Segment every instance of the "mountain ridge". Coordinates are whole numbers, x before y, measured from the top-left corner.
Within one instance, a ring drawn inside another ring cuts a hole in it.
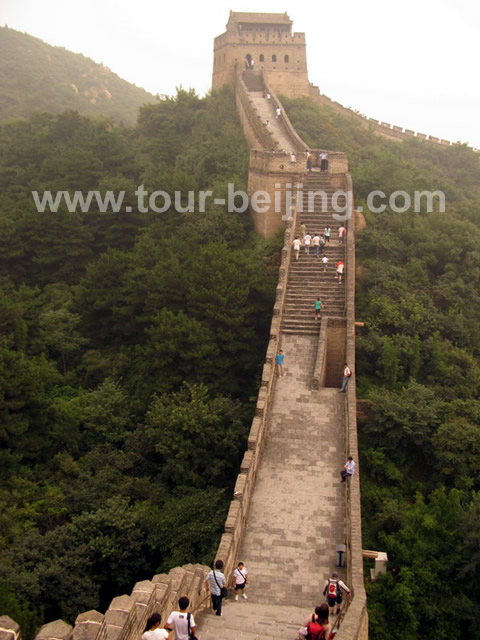
[[[156,102],[156,98],[145,90],[122,79],[103,64],[97,63],[82,54],[76,54],[62,47],[52,46],[35,37],[4,26],[0,28],[0,121],[21,117],[27,117],[35,111],[46,111],[56,113],[69,109],[76,110],[83,114],[96,116],[103,115],[116,121],[131,125],[135,124],[139,109],[144,104]]]

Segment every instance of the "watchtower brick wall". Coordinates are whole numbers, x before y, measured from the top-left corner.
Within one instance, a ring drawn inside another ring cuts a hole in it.
[[[246,69],[263,72],[265,78],[274,92],[293,98],[309,94],[309,84],[307,68],[305,33],[292,33],[292,22],[286,13],[277,14],[231,12],[225,33],[214,39],[214,55],[212,88],[217,89],[226,84],[235,88],[237,71]]]

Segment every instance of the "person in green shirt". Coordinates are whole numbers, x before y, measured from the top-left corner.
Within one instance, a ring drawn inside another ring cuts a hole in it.
[[[317,298],[317,301],[316,299],[314,307],[315,313],[315,320],[318,320],[320,317],[320,313],[324,305],[323,304],[320,298]]]

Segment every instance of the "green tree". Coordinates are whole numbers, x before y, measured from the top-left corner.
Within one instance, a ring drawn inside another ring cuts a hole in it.
[[[159,454],[160,474],[165,484],[171,487],[175,486],[203,488],[209,485],[221,487],[231,483],[245,443],[246,431],[242,418],[241,404],[225,397],[211,395],[205,385],[192,385],[185,382],[178,392],[156,397],[152,402],[146,416],[147,432],[155,450]]]

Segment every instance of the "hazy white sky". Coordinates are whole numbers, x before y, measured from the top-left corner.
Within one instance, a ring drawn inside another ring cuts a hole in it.
[[[386,0],[344,0],[280,3],[269,0],[260,2],[215,0],[204,2],[188,0],[164,2],[157,0],[0,0],[0,24],[31,34],[53,45],[59,45],[103,63],[123,78],[154,93],[175,94],[175,87],[195,88],[201,96],[208,90],[211,82],[213,38],[224,32],[230,9],[238,11],[288,12],[295,32],[306,32],[309,79],[329,97],[379,120],[454,141],[466,142],[480,149],[480,87],[478,70],[480,34],[480,3],[476,0],[406,0],[396,3]]]

